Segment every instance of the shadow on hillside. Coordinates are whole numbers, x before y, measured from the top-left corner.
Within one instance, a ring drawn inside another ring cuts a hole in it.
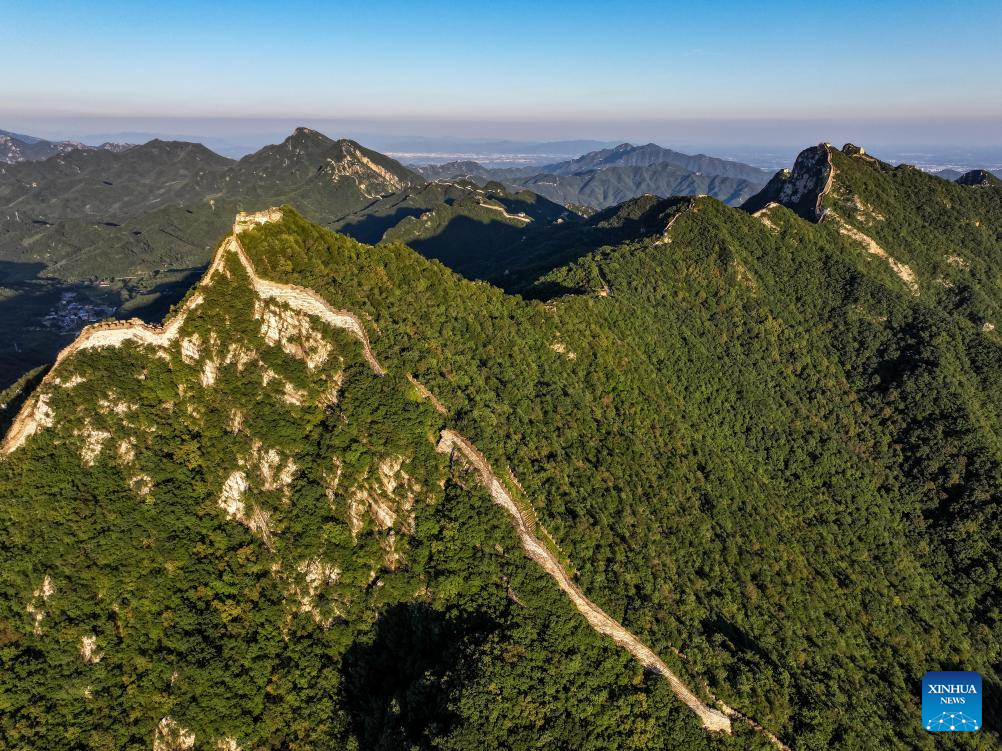
[[[492,274],[486,275],[484,279],[510,293],[521,295],[525,298],[545,302],[570,294],[586,293],[590,290],[570,286],[543,278],[552,271],[562,266],[570,264],[616,240],[610,233],[590,227],[579,226],[564,230],[547,228],[534,238],[516,248],[502,260]]]
[[[716,633],[722,635],[738,650],[753,653],[765,663],[775,664],[775,662],[766,650],[762,648],[758,641],[753,638],[737,625],[718,616],[704,620],[703,627],[703,632],[708,635]]]
[[[110,317],[125,318],[137,317],[149,323],[159,324],[171,309],[201,277],[204,269],[180,269],[169,272],[164,280],[145,289],[131,291],[135,296],[122,306],[122,290],[81,282],[70,282],[39,276],[45,268],[45,264],[0,261],[0,361],[0,390],[6,388],[31,369],[52,363],[60,350],[70,344],[87,324]]]
[[[6,434],[14,419],[24,403],[41,381],[48,369],[44,366],[38,366],[22,375],[17,381],[0,391],[0,437]]]
[[[423,213],[426,209],[415,207],[400,207],[393,212],[385,215],[369,214],[347,222],[334,229],[362,243],[375,244],[379,242],[387,230],[395,226],[406,217],[416,217]]]
[[[982,711],[984,728],[998,734],[1002,733],[1002,683],[983,677],[983,704]],[[957,668],[962,671],[965,668]]]
[[[63,282],[39,277],[45,266],[36,262],[0,261],[0,333],[0,390],[7,388],[23,375],[34,368],[50,364],[61,349],[71,342],[82,326],[49,317],[70,302],[91,303],[94,289],[88,284]]]
[[[456,216],[449,221],[441,231],[430,237],[409,241],[408,245],[425,257],[438,260],[461,275],[471,279],[489,279],[505,266],[507,258],[518,253],[517,247],[532,230],[495,220],[482,221],[466,216]]]
[[[429,748],[429,737],[446,735],[458,719],[449,706],[454,687],[469,679],[471,668],[467,657],[497,625],[483,613],[454,618],[421,603],[391,605],[379,615],[372,640],[355,642],[342,660],[343,698],[351,718],[353,732],[361,748],[389,751],[404,748]]]
[[[45,264],[38,262],[20,262],[0,260],[0,284],[32,281],[37,279],[44,268]]]
[[[518,294],[526,300],[532,300],[540,302],[549,302],[565,296],[585,294],[589,291],[580,288],[570,287],[560,283],[548,281],[533,283],[530,279],[529,283],[513,283],[509,286],[499,285],[508,292],[512,294]]]
[[[172,306],[178,303],[185,295],[201,278],[208,266],[194,269],[179,269],[169,271],[170,278],[156,284],[124,304],[118,314],[120,318],[137,317],[150,324],[159,325],[168,314]]]
[[[553,202],[540,195],[527,190],[521,190],[511,194],[491,194],[491,198],[505,207],[506,211],[512,214],[524,213],[534,217],[535,221],[549,224],[560,216],[570,213],[560,204]]]

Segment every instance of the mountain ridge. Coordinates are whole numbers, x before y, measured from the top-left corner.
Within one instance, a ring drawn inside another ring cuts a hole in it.
[[[586,220],[547,226],[545,243],[525,250],[533,298],[471,281],[397,243],[362,245],[288,212],[239,236],[258,278],[312,289],[335,310],[350,311],[365,328],[387,376],[376,377],[357,338],[249,293],[250,276],[234,254],[163,356],[132,346],[85,349],[65,363],[49,402],[56,421],[0,462],[5,525],[7,586],[0,617],[13,634],[0,682],[25,673],[47,714],[59,717],[88,685],[94,690],[68,721],[75,731],[149,735],[165,716],[201,739],[232,738],[246,747],[265,742],[469,748],[537,742],[543,725],[556,745],[586,749],[630,747],[739,748],[764,744],[745,723],[733,722],[732,735],[707,735],[664,684],[596,635],[552,581],[526,569],[518,537],[467,458],[435,452],[445,426],[472,442],[518,509],[537,518],[539,539],[593,603],[661,657],[705,704],[710,691],[799,748],[927,746],[911,688],[925,670],[962,663],[996,683],[998,577],[991,560],[1001,532],[994,519],[1002,458],[992,436],[1000,423],[998,334],[983,325],[997,320],[999,189],[964,186],[831,148],[832,180],[820,200],[808,190],[809,221],[778,202],[762,214],[734,210],[711,198],[640,198]],[[919,297],[843,223],[913,270],[922,292]],[[34,722],[34,747],[59,747],[60,728]],[[99,667],[76,656],[81,639],[93,636]],[[329,667],[314,680],[289,683],[311,664]],[[155,703],[173,672],[180,688]],[[29,716],[17,694],[10,717]],[[130,671],[138,659],[155,666],[147,674]],[[136,718],[111,729],[101,717]],[[943,580],[964,596],[943,599]],[[310,720],[290,727],[290,710]],[[136,677],[123,694],[123,670]]]
[[[27,161],[40,161],[56,155],[65,154],[75,150],[102,150],[119,153],[135,147],[135,144],[106,142],[96,146],[90,146],[77,141],[50,141],[41,138],[0,130],[0,163],[12,164]]]
[[[0,324],[16,334],[0,347],[0,383],[9,384],[33,366],[50,360],[82,325],[114,313],[123,319],[137,314],[156,321],[184,292],[199,269],[210,260],[217,238],[224,233],[234,212],[291,201],[317,221],[332,223],[379,202],[382,196],[425,181],[394,161],[347,140],[335,141],[308,129],[297,129],[284,141],[238,160],[227,159],[196,143],[153,140],[122,153],[77,149],[40,161],[0,166],[0,277],[19,304],[0,298]]]
[[[383,376],[386,372],[373,354],[365,326],[354,313],[334,309],[318,294],[305,288],[268,281],[259,277],[240,243],[239,234],[266,224],[282,221],[285,209],[273,208],[261,212],[237,214],[232,233],[220,245],[210,266],[182,304],[160,327],[154,327],[137,320],[127,322],[99,324],[86,328],[70,346],[63,350],[32,396],[24,404],[5,435],[0,450],[0,456],[10,456],[42,428],[51,427],[55,418],[42,390],[54,387],[72,388],[74,384],[59,380],[59,367],[78,353],[89,348],[117,348],[131,340],[143,345],[162,349],[174,343],[190,312],[203,303],[203,290],[210,286],[215,275],[225,273],[226,258],[233,253],[248,273],[251,285],[262,299],[278,299],[293,309],[323,320],[333,327],[344,329],[361,342],[365,358],[375,375]],[[553,577],[593,628],[633,654],[645,667],[663,676],[676,694],[699,718],[706,730],[731,733],[731,719],[745,721],[778,748],[788,748],[774,736],[743,714],[714,699],[721,706],[719,710],[705,705],[655,653],[588,599],[545,545],[536,538],[533,527],[476,446],[451,428],[443,428],[436,452],[451,454],[459,451],[481,475],[483,485],[497,504],[506,510],[514,523],[528,557],[536,562]],[[441,404],[427,388],[408,374],[422,396],[437,404]],[[267,544],[267,519],[261,516],[261,521],[244,521],[253,529],[262,529]],[[207,379],[206,373],[215,373],[213,369],[203,371],[203,384]]]

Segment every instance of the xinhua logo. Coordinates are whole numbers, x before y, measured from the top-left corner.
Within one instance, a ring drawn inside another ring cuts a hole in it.
[[[976,731],[982,727],[982,677],[975,671],[930,671],[923,676],[922,687],[922,702],[923,726],[930,731]]]

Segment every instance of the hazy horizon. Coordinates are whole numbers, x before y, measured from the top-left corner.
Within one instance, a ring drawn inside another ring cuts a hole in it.
[[[861,143],[872,148],[942,147],[946,149],[1002,146],[1002,93],[994,79],[1002,64],[998,45],[968,43],[1002,27],[1002,5],[985,2],[966,3],[962,12],[945,13],[941,4],[921,2],[841,3],[837,12],[790,2],[750,6],[740,3],[511,3],[503,9],[430,7],[391,2],[375,7],[353,3],[324,4],[295,0],[281,9],[259,2],[138,6],[119,0],[92,3],[21,4],[5,9],[10,28],[45,30],[43,34],[14,34],[0,51],[0,63],[20,73],[0,83],[0,128],[52,139],[93,140],[95,136],[123,133],[161,134],[229,143],[231,152],[254,149],[284,136],[299,124],[331,134],[541,141],[576,139],[653,142],[677,148],[753,147],[789,151],[822,141]]]
[[[683,152],[710,154],[772,169],[789,165],[802,148],[821,142],[859,144],[889,162],[907,161],[927,169],[984,167],[997,170],[1002,168],[1002,146],[992,136],[999,131],[993,120],[971,120],[964,123],[965,140],[929,140],[928,133],[937,124],[927,121],[920,132],[896,122],[797,121],[551,122],[531,122],[452,121],[399,119],[247,118],[142,118],[130,117],[52,118],[10,117],[0,121],[0,129],[53,140],[74,140],[94,145],[107,141],[141,143],[154,138],[200,142],[218,153],[235,159],[286,138],[297,126],[308,126],[333,138],[350,138],[410,163],[434,163],[462,157],[489,162],[542,163],[625,142],[640,144],[651,142]],[[938,124],[943,133],[959,131],[949,121]],[[537,147],[549,143],[559,147],[543,151]]]
[[[919,123],[900,118],[763,118],[729,119],[699,118],[677,119],[501,119],[464,119],[400,117],[386,118],[334,118],[291,115],[280,117],[258,117],[86,116],[5,114],[0,106],[3,128],[53,140],[82,139],[98,135],[140,133],[148,134],[167,133],[179,136],[257,140],[287,135],[296,127],[305,126],[332,133],[367,132],[388,137],[398,136],[536,142],[583,139],[647,141],[670,140],[682,142],[774,146],[798,142],[855,140],[894,145],[928,144],[991,146],[1002,145],[1002,117],[982,117],[962,119],[926,117]]]

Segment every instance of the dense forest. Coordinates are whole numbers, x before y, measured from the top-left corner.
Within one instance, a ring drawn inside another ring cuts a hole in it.
[[[797,748],[991,748],[999,745],[1002,442],[1001,339],[1002,189],[954,183],[829,148],[835,174],[818,223],[777,205],[753,215],[706,198],[642,206],[643,225],[574,227],[579,243],[532,247],[516,293],[466,279],[400,243],[364,245],[310,223],[285,206],[283,219],[241,235],[259,276],[314,289],[334,307],[360,315],[386,377],[366,367],[359,341],[255,296],[239,263],[227,262],[168,347],[99,348],[74,354],[43,387],[53,422],[0,462],[0,662],[0,742],[14,748],[184,748],[189,733],[198,748],[765,748],[766,739],[737,723],[732,736],[707,734],[663,682],[595,632],[522,552],[508,520],[464,464],[435,451],[436,434],[447,425],[470,437],[496,469],[504,468],[586,594],[656,651],[697,691],[709,690]],[[978,669],[987,685],[984,732],[934,736],[920,727],[919,684],[927,669]],[[435,393],[446,414],[418,395],[408,373]]]

